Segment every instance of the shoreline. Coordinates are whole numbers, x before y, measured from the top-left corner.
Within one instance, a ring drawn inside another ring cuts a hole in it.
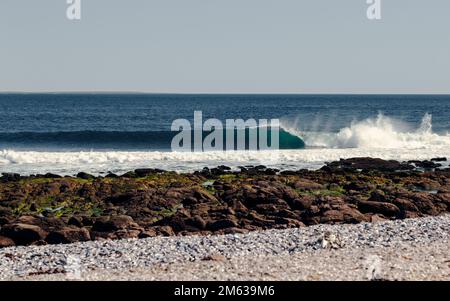
[[[109,171],[120,174],[140,168],[160,168],[181,173],[191,173],[206,167],[213,168],[225,164],[235,170],[239,170],[239,166],[254,165],[264,165],[270,168],[277,168],[282,170],[319,169],[327,162],[337,161],[343,158],[367,157],[401,161],[418,160],[423,161],[438,157],[445,157],[450,158],[450,150],[444,146],[439,147],[419,148],[397,148],[393,149],[385,148],[308,148],[297,150],[261,151],[180,152],[150,151],[122,151],[118,150],[110,151],[60,151],[0,150],[0,166],[3,172],[17,173],[27,175],[49,172],[65,176],[74,176],[81,171],[98,176],[106,175]],[[442,162],[444,166],[449,167],[450,161]]]
[[[49,174],[23,177],[17,174],[4,174],[0,179],[0,246],[60,244],[81,241],[170,236],[246,233],[259,230],[296,228],[321,224],[350,224],[440,215],[450,212],[450,168],[444,168],[440,162],[447,162],[447,158],[436,158],[432,161],[413,161],[407,162],[389,161],[373,158],[353,158],[328,163],[318,170],[281,171],[263,166],[243,167],[238,173],[225,166],[184,174],[155,169],[140,169],[120,175],[111,174],[97,177],[81,172],[75,178]]]

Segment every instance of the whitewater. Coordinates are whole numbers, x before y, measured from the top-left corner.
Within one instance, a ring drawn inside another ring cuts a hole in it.
[[[157,168],[182,172],[187,172],[220,165],[226,165],[236,169],[240,166],[261,164],[282,170],[303,168],[314,169],[320,168],[325,162],[354,157],[370,157],[401,161],[412,160],[428,160],[435,157],[450,157],[450,133],[438,134],[433,132],[431,114],[425,114],[419,127],[414,129],[401,121],[379,114],[376,117],[354,122],[334,133],[300,131],[295,124],[283,124],[283,128],[290,133],[299,137],[305,142],[306,148],[274,151],[223,151],[201,152],[137,151],[34,151],[7,149],[0,151],[0,168],[2,172],[14,172],[22,174],[34,174],[50,172],[65,175],[72,175],[82,171],[98,174],[109,172],[119,173],[142,167]]]

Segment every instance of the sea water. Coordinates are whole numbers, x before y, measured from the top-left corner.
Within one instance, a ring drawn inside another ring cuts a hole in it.
[[[141,167],[154,167],[179,171],[190,171],[220,165],[227,165],[233,168],[244,165],[263,164],[281,169],[320,168],[325,162],[349,157],[366,156],[400,160],[425,159],[436,157],[450,157],[450,96],[442,95],[263,95],[152,94],[0,94],[0,171],[26,174],[51,172],[63,174],[73,174],[81,170],[97,174],[110,171],[118,173]],[[194,111],[201,111],[204,118],[229,119],[279,119],[281,123],[280,150],[276,152],[276,161],[273,151],[172,152],[170,148],[172,138],[177,133],[171,131],[171,125],[174,120],[182,118],[192,120]]]

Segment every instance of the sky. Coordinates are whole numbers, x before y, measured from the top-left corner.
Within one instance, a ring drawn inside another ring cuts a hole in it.
[[[67,0],[0,0],[0,92],[101,92],[235,93],[450,93],[450,0],[381,0],[382,20],[369,20],[366,15],[368,5],[365,0],[107,0],[81,0],[81,21],[71,21],[66,18]]]

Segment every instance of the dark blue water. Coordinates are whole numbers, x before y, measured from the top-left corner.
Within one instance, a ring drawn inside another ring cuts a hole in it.
[[[375,117],[379,112],[409,124],[413,127],[418,125],[426,112],[433,115],[433,130],[437,133],[450,132],[450,96],[404,95],[240,95],[183,95],[161,94],[0,94],[0,149],[167,149],[174,133],[170,132],[172,121],[179,118],[193,119],[194,110],[203,111],[203,118],[232,119],[265,119],[278,118],[295,124],[301,130],[336,132],[349,125],[352,121]]]

